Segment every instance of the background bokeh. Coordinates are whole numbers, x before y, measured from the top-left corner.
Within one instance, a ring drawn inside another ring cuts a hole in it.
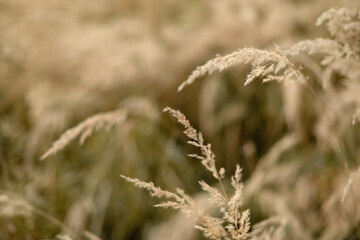
[[[263,49],[274,49],[275,45],[285,49],[299,41],[319,37],[331,37],[324,27],[315,27],[316,19],[326,10],[332,7],[360,7],[359,0],[148,0],[65,1],[59,0],[0,0],[0,200],[5,210],[0,212],[0,239],[52,239],[64,230],[48,218],[54,218],[80,235],[87,230],[102,239],[196,239],[203,238],[185,218],[172,211],[153,208],[156,201],[146,193],[123,181],[121,174],[153,182],[165,189],[175,190],[178,186],[203,203],[197,182],[202,179],[213,181],[199,162],[186,156],[196,150],[187,145],[180,126],[161,110],[167,106],[181,110],[212,145],[219,167],[223,167],[232,175],[237,162],[243,167],[246,189],[245,205],[252,210],[252,224],[272,216],[282,216],[289,225],[287,239],[356,239],[360,230],[360,193],[355,191],[348,203],[342,205],[336,200],[351,173],[360,164],[359,125],[351,125],[351,117],[359,99],[356,87],[350,92],[335,90],[343,88],[341,74],[333,73],[331,85],[334,90],[326,94],[316,75],[323,70],[317,57],[303,56],[295,59],[296,64],[305,66],[304,70],[316,93],[330,113],[331,124],[324,117],[324,113],[308,90],[295,84],[262,83],[258,81],[248,86],[242,86],[250,67],[245,65],[208,76],[178,93],[176,88],[195,68],[218,54],[224,55],[242,47],[250,46]],[[97,131],[80,146],[76,139],[62,151],[41,161],[40,157],[63,132],[95,114],[119,109],[130,109],[141,107],[141,111],[129,116],[125,121],[111,128]],[[32,206],[32,211],[6,209],[6,198],[14,203],[23,201]],[[257,170],[261,163],[268,161],[267,171]],[[341,159],[345,154],[349,166],[344,170]],[[342,152],[336,148],[337,139],[344,143]]]

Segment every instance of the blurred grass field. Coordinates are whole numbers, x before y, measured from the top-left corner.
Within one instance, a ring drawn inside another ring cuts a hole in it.
[[[360,75],[356,65],[347,71],[335,65],[329,74],[328,88],[324,87],[322,81],[326,68],[320,64],[320,57],[303,55],[293,59],[297,65],[301,65],[315,94],[296,84],[261,83],[257,81],[247,87],[243,86],[250,67],[246,65],[230,69],[204,77],[178,94],[177,88],[198,66],[219,55],[224,55],[242,47],[253,47],[262,49],[287,48],[300,41],[320,37],[333,38],[324,26],[315,26],[316,20],[323,12],[332,7],[346,7],[360,10],[360,2],[356,0],[182,0],[158,0],[50,1],[0,0],[0,239],[55,239],[57,234],[66,233],[82,239],[92,239],[88,232],[104,240],[129,239],[202,239],[201,234],[193,228],[189,221],[173,211],[165,211],[152,207],[157,202],[143,192],[124,182],[118,174],[139,178],[173,191],[179,187],[202,202],[202,196],[197,182],[201,179],[214,183],[199,162],[186,156],[195,149],[187,145],[181,129],[162,109],[168,106],[181,110],[212,145],[218,165],[233,175],[237,163],[243,168],[245,190],[245,205],[251,209],[251,224],[275,216],[283,218],[288,230],[283,239],[360,239],[360,193],[358,189],[360,156],[360,124],[352,119],[360,107]],[[80,145],[77,138],[61,151],[41,161],[40,158],[63,133],[91,116],[117,109],[128,110],[128,118],[113,127],[96,131]],[[354,176],[349,195],[343,203],[339,199],[350,176]]]

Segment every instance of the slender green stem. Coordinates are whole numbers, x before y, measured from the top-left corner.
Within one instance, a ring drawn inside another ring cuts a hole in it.
[[[59,227],[64,231],[69,234],[73,237],[80,240],[81,239],[79,235],[76,233],[69,227],[64,224],[60,221],[54,217],[50,215],[44,211],[40,209],[33,206],[30,206],[32,211],[33,212],[38,215],[46,219],[53,224]]]
[[[309,89],[311,94],[319,104],[322,110],[325,115],[325,116],[331,127],[332,125],[331,119],[322,101],[316,94],[312,87],[309,85],[305,86]],[[342,142],[338,136],[337,137],[335,133],[333,133],[335,137],[337,143],[341,154],[341,161],[343,162],[345,170],[348,172],[348,163],[344,148]]]
[[[218,178],[219,182],[225,197],[228,202],[229,200],[224,187],[222,182],[220,178]]]

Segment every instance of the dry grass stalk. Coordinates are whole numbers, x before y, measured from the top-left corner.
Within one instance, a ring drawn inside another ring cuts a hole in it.
[[[82,145],[87,138],[92,135],[93,132],[105,127],[108,130],[113,126],[122,122],[126,119],[127,115],[127,111],[120,109],[115,111],[104,113],[99,114],[91,117],[82,122],[78,125],[70,129],[63,133],[59,139],[53,143],[52,147],[48,150],[41,156],[41,160],[46,158],[51,155],[52,155],[61,150],[67,145],[74,139],[80,135],[80,139],[79,141]]]
[[[358,170],[352,173],[351,174],[349,178],[345,187],[344,188],[341,198],[341,202],[343,203],[351,190],[352,184],[353,186],[354,179],[360,177],[360,168],[359,166]]]
[[[290,61],[289,57],[293,57],[302,53],[306,53],[310,55],[317,54],[325,54],[327,57],[323,60],[322,64],[328,64],[335,59],[342,57],[345,53],[348,56],[356,56],[350,49],[345,46],[343,46],[336,41],[328,39],[319,38],[314,40],[308,40],[300,42],[294,45],[289,49],[285,51],[280,50],[277,46],[276,51],[261,50],[253,48],[246,48],[240,49],[228,55],[222,57],[218,57],[208,61],[207,63],[193,71],[186,81],[185,81],[178,87],[178,91],[181,91],[184,87],[193,83],[198,78],[214,72],[215,71],[221,71],[231,67],[243,64],[251,64],[252,70],[247,76],[245,84],[246,85],[250,83],[256,78],[260,78],[264,82],[275,80],[276,81],[281,82],[294,79],[298,81],[303,85],[306,85],[306,79],[299,69],[295,68],[294,64]]]
[[[185,115],[180,112],[167,107],[162,111],[168,112],[178,120],[178,122],[182,124],[185,128],[184,134],[189,138],[188,144],[195,146],[201,150],[202,156],[195,154],[189,154],[189,156],[199,159],[206,169],[211,172],[214,177],[221,182],[221,177],[222,179],[226,170],[222,169],[218,172],[215,165],[215,154],[212,152],[210,144],[205,144],[202,134],[192,127],[190,123],[186,118]]]
[[[121,175],[122,178],[140,188],[147,189],[152,197],[163,198],[167,200],[154,206],[179,210],[188,216],[196,220],[198,224],[197,229],[203,231],[205,237],[212,239],[231,239],[242,240],[247,238],[250,227],[250,214],[249,210],[239,211],[242,204],[242,195],[243,185],[241,181],[241,169],[238,165],[234,175],[231,179],[231,184],[235,192],[231,198],[228,198],[222,185],[221,179],[224,178],[225,173],[224,169],[217,170],[215,164],[215,156],[211,149],[210,144],[205,144],[202,134],[192,127],[190,123],[183,114],[179,111],[174,110],[166,107],[163,111],[168,112],[176,118],[185,128],[184,134],[191,140],[188,143],[197,147],[201,150],[202,155],[190,154],[190,156],[201,160],[206,169],[211,172],[213,176],[219,181],[222,187],[223,193],[219,192],[216,188],[210,186],[204,181],[200,181],[199,183],[203,190],[209,194],[209,201],[212,205],[216,206],[223,215],[223,218],[212,217],[205,213],[205,211],[197,206],[194,200],[181,189],[177,189],[175,193],[163,190],[159,187],[155,187],[152,182],[147,183],[139,180]]]
[[[274,80],[281,82],[285,80],[295,79],[306,86],[306,80],[302,73],[301,73],[288,58],[304,53],[310,54],[324,54],[327,56],[322,62],[325,66],[336,59],[353,57],[358,58],[357,54],[359,51],[358,47],[360,40],[360,14],[357,10],[341,8],[343,9],[331,9],[320,16],[317,21],[317,25],[326,24],[328,30],[335,38],[335,40],[325,39],[320,38],[313,40],[308,40],[300,42],[296,44],[286,51],[282,51],[278,48],[274,51],[261,50],[253,48],[246,48],[240,49],[230,54],[212,59],[202,66],[197,67],[187,79],[177,88],[180,92],[184,87],[193,83],[198,78],[217,71],[221,71],[225,69],[243,64],[251,64],[252,70],[247,76],[245,85],[249,84],[256,78],[261,78],[263,82]]]
[[[184,191],[178,188],[176,193],[163,190],[159,187],[155,187],[152,182],[148,183],[121,175],[121,177],[137,186],[137,187],[145,189],[149,191],[152,197],[163,198],[168,200],[154,206],[158,207],[169,208],[179,210],[189,217],[193,218],[197,221],[200,226],[199,228],[203,231],[205,236],[209,237],[211,239],[221,239],[226,236],[226,230],[222,227],[223,221],[213,217],[209,216],[201,209],[196,206],[194,201],[191,197],[184,193]]]
[[[264,82],[276,80],[280,82],[285,80],[296,79],[302,84],[306,84],[305,78],[303,75],[286,56],[278,47],[276,51],[259,50],[254,48],[243,48],[225,56],[221,56],[208,61],[207,63],[193,71],[186,81],[185,81],[178,87],[178,91],[181,91],[184,87],[193,83],[198,78],[214,72],[215,71],[221,71],[228,68],[242,64],[251,64],[252,70],[247,76],[246,85],[252,82],[256,78],[262,78]]]
[[[333,8],[324,12],[317,20],[316,24],[317,26],[321,25],[325,25],[327,29],[334,38],[338,41],[349,44],[357,53],[359,53],[360,47],[360,11],[356,9],[340,8]]]
[[[310,40],[305,40],[297,43],[293,45],[290,49],[285,52],[289,56],[296,56],[302,54],[300,53],[305,53],[310,55],[319,54],[324,54],[332,57],[332,59],[336,58],[340,58],[343,54],[344,50],[344,47],[336,41],[335,40],[320,38],[316,38],[318,39]],[[321,62],[325,64],[330,60],[326,61]]]
[[[81,146],[84,143],[86,139],[92,135],[94,131],[97,131],[103,128],[106,130],[108,130],[115,125],[122,123],[130,116],[137,115],[135,116],[146,115],[149,119],[156,120],[158,116],[158,112],[150,100],[146,98],[138,97],[134,97],[126,99],[121,102],[121,106],[118,110],[98,114],[88,118],[76,126],[68,130],[60,136],[60,138],[53,143],[52,147],[48,150],[41,156],[41,160],[46,158],[51,155],[52,155],[61,150],[69,144],[74,138],[80,137],[79,142]]]

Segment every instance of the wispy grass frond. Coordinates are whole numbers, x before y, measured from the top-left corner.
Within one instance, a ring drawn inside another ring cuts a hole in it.
[[[125,110],[120,109],[115,111],[104,113],[98,114],[87,119],[76,126],[68,130],[60,136],[60,138],[53,143],[52,147],[48,150],[41,156],[41,160],[46,158],[51,155],[52,155],[66,147],[71,141],[80,136],[79,144],[83,144],[86,139],[91,136],[93,132],[98,130],[102,128],[110,129],[111,127],[124,121],[128,114]]]
[[[131,178],[121,175],[119,175],[127,181],[134,184],[137,187],[148,190],[149,191],[151,196],[154,197],[161,198],[165,198],[179,200],[181,199],[175,194],[171,192],[163,190],[159,187],[155,187],[155,185],[151,182],[148,183],[135,178]]]
[[[208,215],[201,208],[197,206],[194,200],[181,189],[177,189],[175,193],[170,192],[154,186],[152,182],[148,183],[121,175],[122,178],[140,188],[148,190],[151,196],[159,198],[164,198],[167,200],[157,205],[154,205],[158,207],[169,208],[179,210],[188,216],[196,220],[197,224],[196,228],[202,231],[207,238],[217,240],[224,239],[243,240],[247,239],[250,228],[250,210],[241,211],[240,207],[242,204],[242,192],[243,186],[241,180],[241,169],[238,165],[232,180],[232,185],[235,190],[233,196],[229,199],[227,196],[221,180],[224,177],[225,171],[224,169],[217,170],[215,166],[215,156],[211,149],[210,144],[205,144],[202,134],[192,127],[186,116],[179,111],[168,108],[164,108],[164,112],[168,112],[178,120],[185,128],[184,134],[190,139],[189,144],[196,146],[201,150],[202,156],[192,154],[189,156],[201,159],[204,166],[218,180],[221,185],[223,193],[222,193],[202,180],[199,183],[201,187],[209,196],[209,200],[210,204],[218,208],[219,212],[223,214],[223,218],[213,217]]]
[[[279,49],[273,51],[261,50],[253,48],[244,48],[227,55],[218,57],[208,61],[207,63],[193,71],[191,75],[178,87],[178,91],[181,91],[184,87],[193,83],[198,78],[214,72],[215,71],[221,71],[225,69],[243,64],[251,64],[252,70],[247,76],[245,84],[246,85],[252,82],[256,78],[262,78],[264,82],[276,80],[274,81],[297,80],[302,84],[306,84],[306,80],[304,76],[284,54],[284,52]]]
[[[253,48],[246,48],[240,49],[230,54],[212,59],[203,65],[196,68],[188,78],[177,88],[180,92],[184,87],[193,83],[196,79],[216,71],[221,71],[228,68],[244,64],[250,64],[252,68],[251,72],[247,76],[245,85],[251,83],[254,79],[259,78],[264,82],[275,80],[281,82],[285,80],[289,80],[294,79],[300,82],[301,84],[306,85],[306,80],[304,76],[294,65],[289,59],[289,57],[298,55],[302,53],[313,54],[325,54],[326,56],[322,62],[325,66],[335,59],[352,56],[357,58],[360,50],[360,12],[354,9],[340,8],[342,9],[331,9],[322,14],[317,21],[317,25],[325,24],[328,30],[335,39],[333,40],[320,38],[313,40],[305,40],[294,45],[286,51],[281,51],[278,47],[275,51],[261,50]]]
[[[317,26],[321,25],[325,25],[327,29],[334,38],[338,41],[349,44],[355,51],[359,53],[360,47],[360,11],[356,9],[342,8],[333,8],[324,12],[317,20],[316,24]]]
[[[71,128],[61,135],[59,139],[54,142],[51,148],[44,153],[41,157],[41,161],[42,160],[55,153],[63,149],[73,140],[79,136],[79,142],[81,146],[89,136],[90,137],[94,132],[104,128],[108,130],[115,125],[122,123],[129,117],[134,115],[138,116],[140,115],[144,115],[153,120],[157,119],[158,111],[154,107],[152,102],[146,98],[135,97],[133,98],[129,98],[122,101],[122,107],[116,110],[98,114],[88,118],[76,126]]]
[[[215,188],[208,185],[205,181],[201,180],[199,183],[202,189],[208,193],[210,197],[209,200],[211,205],[218,207],[223,207],[226,202],[226,198]]]
[[[344,46],[343,46],[336,41],[335,40],[320,38],[316,38],[318,39],[310,40],[306,40],[299,42],[295,44],[289,49],[285,51],[287,55],[291,56],[295,56],[300,54],[303,53],[311,55],[318,54],[330,55],[331,56],[335,58],[336,57],[341,58],[344,52]]]
[[[196,154],[189,154],[190,157],[193,157],[201,160],[201,162],[207,170],[211,172],[215,178],[221,181],[221,176],[225,175],[224,174],[224,168],[219,171],[216,169],[215,162],[215,155],[211,149],[211,144],[205,144],[204,139],[202,134],[192,127],[190,123],[187,119],[184,114],[179,111],[172,109],[168,107],[162,111],[168,112],[174,117],[178,120],[178,122],[182,124],[185,128],[184,134],[190,139],[189,144],[194,146],[200,149],[202,155],[200,156]]]
[[[200,208],[195,204],[195,201],[182,190],[178,188],[175,194],[171,192],[163,190],[159,187],[155,187],[153,183],[149,181],[149,183],[121,175],[122,178],[140,188],[145,189],[149,191],[152,197],[163,198],[168,200],[154,206],[158,207],[167,208],[171,208],[182,212],[189,217],[193,218],[197,221],[200,226],[199,228],[203,231],[205,236],[210,237],[210,239],[221,239],[226,236],[226,232],[222,225],[223,221],[219,219],[212,217],[208,215]]]

